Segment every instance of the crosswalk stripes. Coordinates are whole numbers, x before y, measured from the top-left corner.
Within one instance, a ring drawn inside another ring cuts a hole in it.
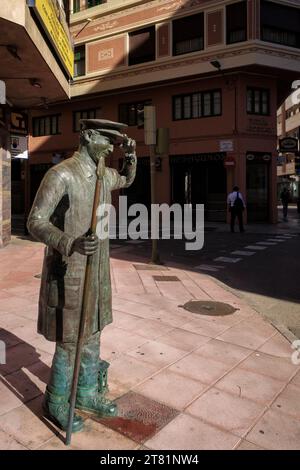
[[[257,252],[249,251],[238,250],[231,252],[232,255],[247,256],[251,256],[255,254]]]
[[[242,260],[240,259],[242,258],[238,258],[222,257],[217,257],[219,258],[215,258],[214,261],[219,261],[227,263],[236,263]]]
[[[259,241],[252,245],[248,245],[241,249],[233,251],[229,254],[235,256],[233,257],[225,256],[221,256],[213,259],[214,262],[220,262],[228,264],[233,264],[237,263],[241,261],[247,257],[252,256],[258,252],[266,249],[269,247],[277,246],[278,242],[282,242],[290,240],[298,235],[292,234],[283,234],[281,235],[271,235],[272,238],[269,238],[263,241]],[[211,272],[216,272],[226,267],[226,266],[211,264],[202,264],[193,268],[196,270]],[[240,255],[242,257],[235,257]]]
[[[267,248],[266,246],[250,245],[249,245],[245,247],[246,249],[253,250],[263,250]]]
[[[262,245],[271,246],[276,246],[277,244],[277,242],[272,242],[266,241],[264,242],[256,242],[257,245],[261,245],[264,246]]]
[[[202,264],[193,268],[197,270],[202,270],[207,271],[216,272],[220,269],[224,269],[226,267],[224,266],[210,265]]]

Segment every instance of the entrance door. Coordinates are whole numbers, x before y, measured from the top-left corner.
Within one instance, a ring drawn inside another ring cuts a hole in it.
[[[137,160],[137,168],[136,177],[134,181],[131,186],[123,191],[123,194],[127,196],[128,207],[133,204],[137,203],[144,204],[149,210],[151,203],[151,193],[150,170],[150,162],[149,157],[139,157]]]
[[[252,160],[254,161],[247,161],[247,214],[248,222],[267,222],[269,218],[269,163]]]
[[[223,156],[213,154],[211,155],[187,156],[170,157],[171,169],[171,181],[172,179],[171,198],[173,203],[186,204],[204,204],[205,214],[205,219],[211,221],[226,221],[226,171],[223,164]]]

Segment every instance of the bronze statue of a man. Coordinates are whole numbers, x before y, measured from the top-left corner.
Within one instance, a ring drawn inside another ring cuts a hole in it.
[[[100,333],[105,326],[112,322],[111,290],[109,255],[109,238],[101,239],[89,235],[97,176],[96,172],[99,159],[112,153],[114,144],[120,145],[126,155],[122,171],[118,173],[115,169],[105,167],[101,183],[100,204],[111,204],[111,190],[129,187],[133,181],[136,173],[136,164],[135,141],[120,133],[126,125],[110,121],[85,119],[81,121],[82,126],[79,150],[70,158],[50,169],[45,176],[36,195],[28,220],[28,230],[38,240],[46,244],[43,266],[39,302],[38,332],[44,335],[46,339],[57,342],[51,370],[51,377],[47,387],[43,406],[45,414],[63,430],[67,429],[70,407],[69,403],[74,361],[81,311],[87,256],[93,255],[91,259],[92,281],[89,287],[88,315],[85,327],[84,345],[82,350],[76,401],[76,408],[104,415],[116,415],[116,404],[105,398],[105,389],[103,381],[108,364],[99,358]],[[72,432],[83,429],[83,419],[78,415],[74,416]]]

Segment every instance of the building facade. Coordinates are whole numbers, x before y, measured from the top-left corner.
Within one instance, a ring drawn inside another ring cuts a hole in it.
[[[57,102],[44,113],[34,110],[30,120],[31,129],[30,146],[30,175],[31,201],[41,178],[47,168],[60,159],[70,156],[78,144],[79,117],[98,117],[125,122],[130,126],[128,133],[137,140],[139,158],[137,178],[134,185],[126,191],[130,202],[150,202],[149,148],[144,144],[143,130],[138,127],[138,110],[147,103],[156,106],[157,128],[168,128],[170,137],[168,152],[158,157],[156,175],[157,203],[204,203],[206,219],[210,221],[227,221],[226,195],[236,183],[247,198],[247,218],[249,222],[267,221],[274,223],[277,219],[277,108],[290,93],[291,83],[300,76],[300,6],[297,0],[222,0],[140,0],[76,1],[71,2],[71,32],[75,46],[75,77],[71,87],[71,103]],[[117,153],[110,164],[118,168],[120,159]],[[55,120],[54,133],[50,123]]]
[[[283,187],[288,187],[293,201],[297,201],[300,197],[300,154],[299,150],[300,130],[300,80],[294,83],[295,90],[283,103],[278,110],[277,115],[278,138],[279,138],[278,146],[280,147],[280,142],[287,143],[289,148],[279,149],[278,163],[277,167],[278,185],[278,200]]]
[[[28,134],[29,112],[30,108],[45,109],[51,101],[68,100],[70,95],[69,77],[73,75],[73,51],[67,23],[67,16],[64,9],[69,10],[68,1],[58,3],[51,0],[41,0],[37,2],[33,0],[2,0],[0,8],[0,61],[1,65],[0,80],[1,95],[0,114],[0,247],[4,246],[10,241],[12,217],[24,224],[24,214],[30,205],[29,194]]]

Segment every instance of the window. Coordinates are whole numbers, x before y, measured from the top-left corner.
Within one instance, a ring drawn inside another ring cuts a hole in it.
[[[186,17],[182,18],[173,21],[173,55],[179,55],[196,51],[204,49],[204,13],[199,14]]]
[[[79,132],[81,128],[80,122],[80,119],[93,119],[100,118],[101,112],[101,108],[96,108],[92,109],[91,109],[76,111],[73,112],[73,132]]]
[[[60,115],[49,115],[51,116],[46,116],[33,118],[32,125],[33,133],[33,137],[43,136],[48,135],[53,135],[60,134],[59,126],[60,122]]]
[[[198,92],[193,94],[183,95],[173,97],[173,120],[191,119],[205,117],[215,116],[219,116],[222,114],[221,97],[221,90],[214,90],[212,91]]]
[[[80,0],[73,0],[73,13],[79,12],[80,10]]]
[[[300,9],[289,7],[268,1],[262,0],[261,5],[261,39],[264,41],[280,44],[292,47],[300,48]]]
[[[269,90],[257,88],[247,88],[247,114],[270,115],[270,94]]]
[[[155,27],[154,26],[129,33],[129,65],[134,65],[151,61],[155,60],[155,51],[156,47],[155,38]]]
[[[242,2],[234,3],[230,5],[226,6],[226,26],[227,44],[231,44],[248,40],[247,39],[247,2],[242,0]]]
[[[145,105],[151,105],[151,100],[148,100],[144,101],[136,102],[132,103],[128,103],[120,104],[119,107],[119,121],[128,125],[129,126],[137,126],[138,124],[138,110],[142,109]]]
[[[81,46],[75,47],[74,54],[74,77],[77,77],[85,75],[85,45]]]
[[[86,0],[86,8],[90,8],[95,6],[98,5],[105,3],[106,3],[106,0]]]

